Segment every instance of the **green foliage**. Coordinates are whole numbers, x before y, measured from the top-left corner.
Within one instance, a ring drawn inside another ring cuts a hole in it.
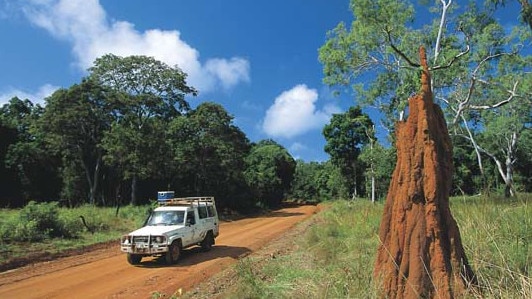
[[[413,88],[417,86],[416,74],[409,70],[406,63],[399,57],[392,47],[392,43],[409,57],[416,57],[417,46],[422,44],[421,39],[429,35],[425,32],[415,32],[409,26],[415,17],[413,5],[405,1],[388,1],[384,0],[374,1],[369,0],[357,1],[352,0],[350,6],[354,16],[354,20],[350,26],[341,23],[334,29],[329,32],[327,42],[319,49],[319,58],[323,65],[324,71],[324,82],[330,86],[341,85],[351,86],[356,94],[355,98],[358,105],[374,105],[385,114],[384,119],[391,128],[394,120],[398,118],[397,109],[402,110],[410,93],[417,90]],[[368,75],[363,80],[357,81],[358,77]]]
[[[301,160],[296,160],[296,168],[293,181],[291,186],[290,195],[291,199],[296,201],[311,202],[319,202],[341,198],[349,198],[349,193],[345,180],[341,173],[339,168],[334,165],[329,161],[323,163],[313,162],[305,162]]]
[[[294,239],[289,242],[295,243],[292,247],[297,249],[265,261],[251,257],[245,259],[237,265],[238,280],[236,290],[226,297],[232,298],[266,298],[270,297],[281,298],[376,298],[376,292],[373,286],[372,278],[374,259],[373,254],[378,245],[376,235],[382,210],[382,205],[375,206],[366,201],[334,201],[321,213],[312,219],[310,225]]]
[[[57,159],[51,152],[47,150],[44,141],[44,134],[37,129],[36,121],[43,114],[43,108],[32,103],[28,100],[21,100],[14,96],[9,103],[0,108],[0,135],[7,138],[1,138],[0,163],[3,164],[0,170],[4,169],[7,173],[2,174],[7,176],[5,181],[0,182],[0,186],[5,187],[8,203],[16,207],[23,206],[30,198],[45,199],[57,193],[58,186],[57,181]],[[2,186],[3,184],[12,182],[16,179],[20,194],[14,194],[13,185]],[[19,197],[18,202],[8,198],[10,192],[12,197]]]
[[[186,94],[196,95],[196,90],[186,84],[186,74],[177,67],[171,67],[151,57],[139,56],[120,57],[112,54],[107,54],[97,59],[89,70],[91,79],[115,92],[115,96],[108,98],[109,104],[112,108],[112,114],[115,118],[110,130],[106,131],[100,146],[105,150],[104,161],[120,171],[123,179],[131,180],[131,204],[137,204],[136,191],[138,179],[145,179],[151,176],[156,176],[163,164],[162,157],[168,157],[169,149],[165,147],[165,128],[171,118],[178,116],[180,112],[188,110],[189,106],[185,99]]]
[[[205,193],[215,195],[218,201],[217,206],[222,207],[241,208],[251,205],[241,196],[246,194],[245,181],[242,174],[245,168],[244,158],[248,155],[251,146],[245,134],[233,124],[233,118],[221,105],[208,102],[201,104],[195,109],[185,115],[174,118],[169,126],[168,143],[173,152],[174,160],[172,164],[178,171],[175,184],[179,188],[180,194],[196,194]]]
[[[352,190],[354,197],[363,190],[364,173],[365,167],[358,158],[363,146],[369,143],[369,139],[374,139],[373,124],[369,116],[363,113],[360,107],[351,107],[347,112],[340,114],[334,114],[330,122],[323,129],[323,134],[327,142],[324,149],[331,157],[331,162],[340,169],[349,190]]]
[[[492,117],[489,121],[481,111],[498,110],[515,102],[525,110],[526,115],[530,115],[530,97],[532,57],[529,52],[531,31],[521,26],[515,26],[509,30],[494,17],[493,7],[486,7],[476,0],[465,4],[457,1],[425,1],[421,4],[410,1],[387,1],[351,0],[350,8],[353,13],[353,21],[349,26],[342,23],[329,32],[327,40],[319,50],[319,58],[323,65],[324,83],[341,88],[348,86],[353,88],[356,104],[365,107],[370,106],[379,110],[383,116],[383,123],[392,135],[397,121],[405,118],[408,97],[419,90],[419,68],[418,47],[423,46],[427,52],[435,102],[442,106],[452,134],[467,139],[472,146],[488,147],[495,144],[495,136],[485,140],[475,140],[476,134],[512,134],[510,127],[500,125]],[[491,156],[478,154],[478,169],[482,160],[488,161],[497,168],[508,188],[512,188],[512,165],[507,164],[508,174],[500,170],[501,159],[497,161]],[[472,181],[470,176],[456,180],[461,186],[456,188],[465,191],[464,185]],[[514,148],[505,159],[514,160],[516,153]],[[528,127],[526,117],[514,117]],[[470,175],[465,168],[460,168],[459,174]],[[526,15],[527,7],[522,0],[523,8],[522,15]],[[501,113],[496,118],[507,121]],[[498,148],[508,152],[508,145]],[[487,177],[476,181],[485,182]],[[479,190],[484,186],[476,186]]]
[[[532,198],[531,194],[519,194],[518,199],[510,200],[502,197],[452,198],[451,203],[451,210],[460,227],[462,239],[469,260],[482,288],[485,298],[528,298],[531,294],[530,286],[532,282],[530,278],[532,259],[532,207],[531,202]]]
[[[149,206],[127,206],[121,207],[117,214],[116,208],[101,208],[90,205],[86,205],[75,208],[61,208],[55,203],[32,203],[21,209],[15,210],[0,210],[0,264],[11,259],[49,253],[55,253],[65,250],[80,248],[103,242],[114,241],[121,235],[131,231],[131,228],[140,227],[148,215]],[[82,223],[80,216],[85,218],[88,229]]]
[[[80,85],[76,84],[67,89],[59,89],[48,98],[46,108],[42,116],[38,121],[41,131],[46,133],[44,137],[48,148],[59,155],[62,160],[62,175],[63,181],[62,198],[67,200],[70,205],[80,204],[79,199],[83,204],[87,201],[94,205],[97,194],[100,190],[100,182],[102,175],[102,150],[101,145],[104,132],[109,130],[112,119],[109,102],[112,95],[110,91],[93,80],[84,79]]]
[[[378,143],[374,143],[373,148],[370,146],[365,146],[360,155],[360,160],[368,167],[366,170],[366,193],[368,198],[371,198],[370,192],[371,188],[371,174],[373,173],[375,180],[375,195],[376,199],[385,199],[395,167],[396,159],[396,149],[393,147],[386,148]]]
[[[529,24],[528,25],[532,31],[532,3],[528,0],[519,0],[521,1],[517,1],[521,4],[520,16],[520,20],[525,24]],[[503,6],[504,7],[508,2],[508,0],[488,0],[487,3],[494,6],[494,8],[499,8],[497,7]]]
[[[264,140],[252,146],[250,154],[245,158],[246,166],[244,173],[245,180],[259,203],[260,201],[264,206],[273,207],[278,206],[288,193],[293,179],[296,167],[296,163],[292,157],[284,147],[271,140]]]
[[[289,246],[286,253],[278,255],[273,259],[254,257],[245,258],[237,267],[238,280],[234,289],[223,297],[228,298],[379,298],[379,287],[373,277],[375,253],[378,246],[378,232],[383,210],[383,204],[372,204],[368,201],[334,201],[327,204],[322,212],[311,218],[311,223],[305,231],[298,233],[296,237],[282,243]],[[460,229],[462,240],[470,263],[479,279],[481,293],[474,293],[467,298],[530,298],[532,280],[530,276],[532,256],[531,242],[532,208],[530,204],[532,198],[530,194],[521,194],[520,199],[511,201],[503,198],[489,198],[475,197],[451,198],[451,209]]]
[[[31,200],[24,208],[19,211],[18,217],[13,217],[2,225],[3,229],[1,233],[3,239],[7,241],[25,241],[34,242],[56,237],[75,237],[75,232],[66,229],[65,223],[60,220],[58,216],[59,207],[57,203],[37,203]]]

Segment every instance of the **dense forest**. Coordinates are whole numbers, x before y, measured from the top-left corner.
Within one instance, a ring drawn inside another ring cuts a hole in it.
[[[295,160],[284,147],[272,140],[251,141],[233,122],[233,117],[220,105],[213,102],[203,103],[192,109],[187,101],[198,92],[186,83],[187,73],[147,56],[120,57],[110,54],[98,58],[80,83],[56,91],[40,106],[26,99],[13,98],[0,109],[0,207],[21,207],[33,200],[39,202],[56,201],[67,207],[88,204],[106,206],[147,203],[160,190],[173,190],[180,196],[211,195],[216,197],[220,208],[244,209],[276,206],[285,198],[310,201],[363,197],[379,200],[385,197],[395,162],[394,141],[394,124],[408,117],[407,98],[418,89],[419,65],[415,60],[417,48],[422,44],[432,53],[431,62],[435,100],[443,108],[454,147],[454,172],[453,191],[454,195],[499,192],[515,197],[518,192],[532,192],[532,38],[525,7],[522,13],[522,25],[507,29],[493,17],[506,1],[487,1],[485,6],[470,5],[465,9],[454,9],[452,1],[443,1],[424,6],[434,17],[434,22],[420,26],[414,19],[422,13],[405,1],[350,1],[355,21],[349,25],[342,23],[328,33],[326,42],[319,50],[319,58],[324,68],[324,82],[332,87],[353,89],[355,102],[348,111],[334,115],[323,129],[329,161],[321,162]],[[375,124],[364,111],[369,108],[377,109],[383,117]],[[389,140],[377,140],[377,130],[385,130]]]

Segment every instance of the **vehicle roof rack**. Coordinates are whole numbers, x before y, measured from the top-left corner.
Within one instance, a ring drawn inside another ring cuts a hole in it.
[[[162,199],[158,199],[158,202],[159,206],[190,206],[197,205],[195,206],[206,205],[215,205],[214,197],[210,196],[203,196],[199,197],[190,197],[178,198]]]

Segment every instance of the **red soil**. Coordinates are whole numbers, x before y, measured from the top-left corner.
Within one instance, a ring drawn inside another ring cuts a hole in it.
[[[397,124],[397,163],[388,192],[379,233],[381,243],[378,250],[374,273],[377,279],[382,283],[383,298],[454,298],[463,294],[474,277],[464,252],[458,227],[449,209],[449,193],[451,186],[453,169],[452,158],[452,146],[442,112],[439,106],[433,103],[433,97],[430,84],[430,77],[424,48],[420,48],[421,63],[423,70],[421,77],[422,91],[409,99],[409,115],[407,121]]]

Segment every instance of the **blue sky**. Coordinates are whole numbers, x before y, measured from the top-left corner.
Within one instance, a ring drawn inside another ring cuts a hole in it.
[[[318,60],[318,49],[326,41],[326,33],[342,21],[350,23],[352,19],[348,0],[280,0],[258,1],[214,0],[162,0],[152,1],[130,0],[40,0],[15,1],[0,0],[0,35],[2,39],[0,50],[0,105],[4,104],[12,97],[27,98],[38,104],[59,87],[67,88],[80,81],[96,57],[109,53],[120,55],[148,55],[172,65],[176,64],[189,75],[189,84],[200,90],[199,96],[188,100],[194,108],[201,102],[210,101],[221,103],[234,118],[234,124],[241,128],[252,142],[270,138],[286,147],[294,157],[309,161],[323,161],[329,158],[323,150],[325,143],[321,131],[333,113],[346,111],[354,102],[348,94],[335,98],[322,82],[322,66]]]

